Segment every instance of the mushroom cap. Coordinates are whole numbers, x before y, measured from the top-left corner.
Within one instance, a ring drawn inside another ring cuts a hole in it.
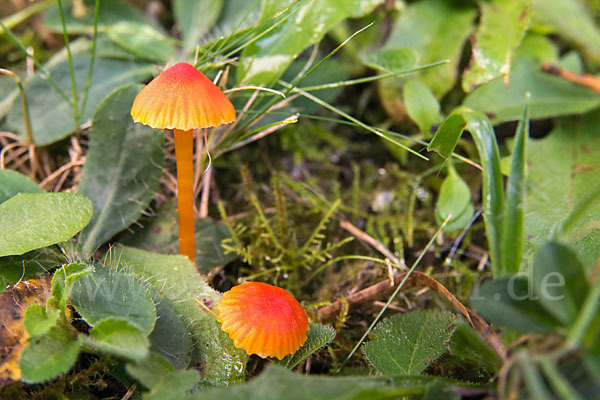
[[[229,123],[235,120],[235,111],[231,103],[221,90],[193,66],[186,63],[178,63],[169,68],[156,77],[137,94],[131,109],[131,115],[134,121],[159,129],[173,129],[188,130],[198,128],[204,128]]]
[[[236,347],[244,349],[248,354],[256,354],[262,357],[274,357],[281,359],[299,349],[306,340],[309,327],[308,319],[305,311],[295,298],[282,288],[259,282],[245,282],[224,293],[218,305],[218,320],[222,323],[222,328],[233,340]]]

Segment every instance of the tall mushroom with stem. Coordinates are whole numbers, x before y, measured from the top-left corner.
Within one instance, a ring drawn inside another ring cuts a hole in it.
[[[164,71],[143,88],[134,100],[131,111],[133,120],[158,129],[173,129],[177,170],[177,207],[179,223],[179,242],[180,254],[187,256],[191,261],[195,261],[193,197],[193,129],[212,127],[233,122],[236,117],[233,105],[220,89],[193,66],[186,63],[178,63]]]

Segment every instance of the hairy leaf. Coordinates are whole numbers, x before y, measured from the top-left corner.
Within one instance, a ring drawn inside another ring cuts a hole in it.
[[[145,280],[154,288],[157,294],[170,300],[176,311],[183,320],[194,343],[194,350],[192,356],[192,363],[199,363],[203,366],[201,373],[204,378],[214,383],[232,383],[244,380],[247,356],[243,350],[235,348],[232,341],[227,334],[220,329],[220,325],[213,316],[200,307],[194,299],[198,299],[211,309],[215,309],[221,295],[212,289],[197,272],[194,266],[186,256],[167,256],[135,249],[118,247],[112,250],[112,258],[128,268],[128,271]]]
[[[363,351],[371,364],[381,373],[385,375],[405,375],[421,373],[428,365],[447,350],[445,342],[450,338],[451,331],[452,315],[448,313],[434,312],[412,312],[405,314],[400,314],[382,321],[371,333],[372,339],[363,346]]]
[[[91,256],[97,248],[117,233],[125,229],[137,219],[152,199],[158,186],[164,162],[163,134],[142,124],[135,124],[131,118],[130,111],[133,101],[139,90],[138,86],[132,85],[120,88],[109,95],[100,105],[94,114],[90,137],[90,144],[78,189],[79,193],[84,194],[91,199],[94,207],[94,214],[90,223],[82,232],[79,239],[81,251],[85,257]]]
[[[145,335],[149,335],[154,327],[156,316],[154,303],[147,289],[133,276],[124,272],[115,271],[110,268],[97,266],[92,271],[76,281],[72,286],[69,298],[76,310],[89,325],[94,326],[108,318],[120,318],[139,328]]]

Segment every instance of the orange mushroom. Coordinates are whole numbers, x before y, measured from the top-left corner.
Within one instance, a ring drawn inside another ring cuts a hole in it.
[[[275,357],[280,359],[298,350],[306,340],[309,327],[307,315],[303,308],[294,297],[282,288],[259,282],[246,282],[233,288],[224,294],[218,305],[218,320],[222,325],[222,329],[231,337],[236,347],[244,349],[248,354],[256,354],[262,357]]]
[[[179,227],[179,238],[180,254],[187,256],[193,262],[195,258],[193,201],[193,129],[211,127],[233,122],[236,118],[233,106],[221,90],[193,66],[186,63],[179,63],[164,71],[143,88],[134,100],[131,111],[133,120],[158,129],[173,129],[177,170],[177,192]]]

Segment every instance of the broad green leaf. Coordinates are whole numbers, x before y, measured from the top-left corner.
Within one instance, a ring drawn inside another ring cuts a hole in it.
[[[465,92],[469,92],[477,86],[500,77],[507,83],[510,71],[513,52],[522,40],[531,20],[532,0],[493,0],[480,3],[481,13],[481,19],[474,38],[472,52],[471,61],[463,76],[462,88]]]
[[[5,169],[0,169],[0,204],[19,193],[43,193],[44,191],[32,180],[26,176],[16,171]]]
[[[141,284],[135,277],[125,272],[116,271],[110,268],[97,266],[94,270],[77,280],[72,286],[69,297],[71,303],[84,320],[91,326],[95,326],[105,319],[110,318],[121,318],[140,329],[145,335],[149,335],[153,330],[156,318],[156,310],[148,289]]]
[[[485,222],[485,227],[494,276],[497,277],[507,272],[502,270],[502,238],[503,220],[505,211],[503,181],[500,164],[499,150],[492,125],[488,119],[481,113],[465,111],[460,113],[467,123],[467,129],[471,134],[479,154],[482,170],[482,192],[483,214]]]
[[[518,120],[522,117],[523,101],[527,92],[531,93],[530,108],[530,115],[532,119],[546,118],[571,114],[580,114],[595,108],[600,104],[600,96],[590,90],[550,74],[541,71],[538,64],[525,58],[515,58],[508,87],[505,84],[502,78],[497,79],[480,86],[467,96],[463,103],[474,110],[485,114],[495,123],[512,120]]]
[[[514,141],[510,173],[506,189],[506,215],[504,219],[502,250],[504,266],[501,268],[507,274],[519,272],[522,262],[524,239],[523,234],[524,214],[526,195],[526,146],[529,134],[529,104],[526,103],[521,121],[519,123]]]
[[[426,0],[409,4],[394,24],[390,37],[384,48],[393,48],[408,47],[414,49],[419,56],[420,65],[448,59],[449,63],[438,67],[420,72],[414,75],[419,80],[424,83],[430,88],[437,98],[440,98],[451,89],[456,81],[461,52],[465,41],[472,32],[472,22],[476,15],[476,10],[469,6],[450,0]],[[401,92],[399,88],[394,96],[399,96]],[[389,85],[387,81],[381,85]]]
[[[520,333],[550,333],[560,327],[560,323],[552,314],[548,313],[542,304],[537,300],[537,296],[527,278],[521,274],[516,274],[512,276],[496,279],[487,282],[473,290],[470,295],[470,301],[473,308],[489,321],[502,327],[508,328]]]
[[[166,298],[160,298],[156,306],[156,315],[157,317],[154,329],[149,337],[151,350],[167,359],[175,369],[182,369],[187,367],[191,359],[192,343],[190,335],[179,316],[176,312],[172,303]]]
[[[371,68],[387,73],[392,72],[396,72],[412,68],[417,64],[418,58],[418,54],[411,48],[404,47],[402,48],[390,48],[368,53],[362,56],[362,60],[365,65]]]
[[[92,212],[92,206],[90,200],[81,195],[68,193],[38,193],[34,194],[20,193],[0,205],[0,227],[2,227],[2,234],[0,238],[0,256],[17,255],[65,241],[72,237],[87,225],[90,220]]]
[[[200,40],[211,28],[218,18],[222,9],[224,4],[224,0],[174,0],[172,4],[174,18],[181,32],[184,41],[188,49],[193,49],[198,45]]]
[[[145,333],[141,331],[138,327],[125,320],[110,318],[101,321],[92,328],[88,337],[82,337],[83,344],[98,351],[104,352],[119,357],[134,361],[140,361],[146,358],[149,353],[148,351],[149,343]]]
[[[379,4],[380,0],[331,0],[327,1],[313,0],[307,0],[295,4],[285,15],[288,19],[271,32],[254,43],[243,51],[238,72],[238,80],[241,85],[268,85],[277,80],[297,56],[306,48],[322,39],[326,32],[343,20],[351,16],[358,17],[371,11]],[[291,3],[287,0],[264,0],[263,5],[263,19],[269,18],[281,11]]]
[[[298,365],[298,364],[323,347],[332,342],[335,336],[335,330],[331,327],[316,323],[310,323],[310,328],[307,334],[307,339],[300,349],[293,354],[287,356],[278,363],[291,369]]]
[[[243,381],[245,377],[245,368],[247,356],[243,350],[235,348],[232,341],[227,334],[220,329],[220,325],[213,316],[201,308],[194,299],[198,299],[211,309],[215,309],[221,295],[212,289],[197,272],[194,266],[186,256],[169,256],[157,254],[131,248],[117,247],[112,250],[112,258],[128,268],[128,271],[143,279],[162,296],[171,301],[176,311],[182,319],[194,343],[194,351],[192,355],[192,364],[199,363],[203,366],[201,373],[204,378],[214,383],[230,383]]]
[[[147,358],[136,363],[130,363],[126,364],[126,371],[136,379],[142,383],[146,388],[150,389],[158,384],[158,383],[162,377],[173,372],[173,367],[164,357],[156,353],[150,352]]]
[[[175,48],[172,40],[150,25],[127,21],[121,21],[106,29],[107,37],[132,54],[141,59],[155,62],[163,64],[173,60],[175,55]]]
[[[143,227],[134,226],[131,233],[127,233],[120,241],[123,244],[145,250],[158,252],[166,254],[178,254],[178,221],[174,201],[168,201],[160,208],[156,216],[149,218],[145,218],[141,220]],[[237,258],[236,254],[230,253],[226,254],[221,245],[222,240],[230,237],[230,233],[225,225],[207,218],[195,220],[196,258],[197,268],[202,272],[207,272],[215,267],[227,264]]]
[[[440,117],[440,104],[427,86],[418,80],[408,80],[403,87],[403,97],[407,112],[409,116],[417,125],[420,131],[425,137],[429,137],[431,128],[433,124],[437,123]]]
[[[376,326],[371,333],[372,339],[363,346],[363,351],[371,364],[381,373],[385,375],[405,375],[421,373],[429,364],[440,356],[447,350],[445,342],[450,338],[452,319],[452,314],[437,312],[412,312],[405,314],[400,314],[385,320]]]
[[[475,332],[471,326],[462,320],[455,322],[455,328],[449,342],[449,350],[451,354],[461,358],[472,362],[476,365],[486,369],[492,372],[497,372],[501,367],[503,362],[496,352],[488,346],[478,333]]]
[[[582,2],[575,0],[545,0],[543,1],[534,1],[534,20],[550,26],[554,29],[557,34],[581,47],[585,54],[598,62],[600,61],[600,31],[591,11]]]
[[[73,338],[70,334],[59,328],[52,327],[46,335],[30,339],[22,354],[22,357],[19,364],[22,374],[22,381],[28,383],[40,383],[56,377],[62,373],[67,372],[75,362],[80,348],[80,341]]]
[[[38,337],[47,334],[51,328],[55,326],[59,315],[59,310],[50,311],[48,314],[46,309],[41,304],[30,304],[25,311],[23,323],[28,335],[31,337]]]
[[[90,137],[90,143],[80,181],[78,191],[91,199],[94,207],[94,213],[89,225],[80,233],[79,242],[82,254],[86,257],[91,256],[99,246],[137,220],[152,199],[160,180],[164,163],[164,138],[162,133],[141,124],[135,124],[131,118],[130,111],[133,101],[139,90],[138,85],[130,85],[118,89],[109,95],[100,105],[94,114]]]
[[[25,92],[28,102],[34,140],[38,146],[45,146],[67,137],[74,129],[73,112],[71,107],[54,89],[51,84],[38,73],[29,81]],[[103,58],[96,58],[86,107],[81,116],[82,123],[90,119],[98,104],[111,92],[116,88],[125,84],[140,82],[152,76],[154,69],[152,65],[140,62]],[[82,99],[89,67],[89,55],[74,55],[73,60],[74,73],[78,92],[78,100]],[[71,94],[71,85],[68,66],[67,62],[61,62],[49,68],[49,72],[65,93]],[[24,137],[24,121],[22,108],[20,102],[15,102],[6,120],[8,127]],[[73,100],[71,95],[68,100]]]
[[[188,400],[225,400],[248,399],[275,400],[309,400],[361,400],[399,398],[424,394],[428,386],[437,379],[456,387],[458,382],[426,375],[389,377],[377,376],[352,376],[336,377],[313,375],[305,375],[294,373],[280,366],[270,365],[259,376],[246,383],[223,388],[209,388],[185,397]]]
[[[162,377],[153,387],[149,393],[144,394],[143,399],[146,400],[176,400],[187,399],[186,393],[196,386],[200,380],[200,375],[196,370],[192,369],[193,370],[175,371]]]
[[[549,242],[540,248],[535,256],[533,266],[533,277],[532,282],[535,293],[539,297],[539,301],[546,309],[550,313],[566,327],[571,326],[579,313],[589,291],[589,287],[584,268],[574,252],[566,246],[555,242]]]
[[[460,176],[451,165],[448,169],[448,174],[441,186],[438,199],[436,205],[436,220],[440,225],[450,214],[452,216],[443,230],[450,232],[460,230],[466,226],[473,216],[474,212],[474,207],[471,200],[471,193],[468,185]]]
[[[600,204],[597,198],[598,186],[600,179],[600,147],[596,145],[598,138],[598,126],[600,126],[600,112],[594,111],[579,119],[563,119],[548,136],[542,139],[529,141],[527,155],[528,176],[527,205],[525,216],[525,255],[532,255],[538,247],[547,242],[555,231],[559,231],[561,240],[574,249],[584,266],[593,267],[600,254],[600,229],[597,224],[600,219]],[[568,221],[567,228],[564,232],[560,226]],[[578,217],[571,220],[571,213]]]
[[[441,155],[444,158],[448,158],[453,152],[458,143],[463,131],[467,125],[465,119],[459,114],[451,114],[444,120],[437,130],[432,140],[426,149],[429,151],[434,151]]]
[[[101,0],[98,15],[98,25],[100,32],[107,28],[122,21],[130,21],[137,22],[141,24],[148,22],[148,19],[139,9],[119,0]],[[84,14],[80,15],[74,11],[72,2],[63,2],[63,12],[67,29],[70,34],[86,34],[90,32],[92,28],[94,20],[94,0],[83,0],[84,10]],[[45,13],[43,23],[50,30],[56,33],[63,33],[59,11],[57,6],[49,8]]]

